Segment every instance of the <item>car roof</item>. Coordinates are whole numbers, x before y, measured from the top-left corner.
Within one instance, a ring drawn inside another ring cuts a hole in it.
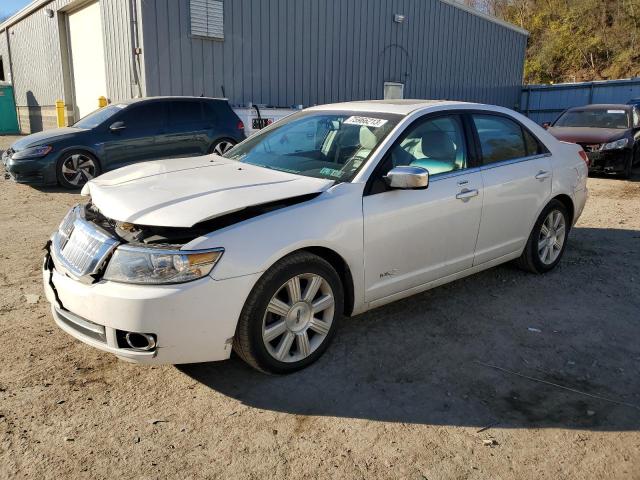
[[[608,109],[627,110],[625,111],[631,110],[632,106],[627,104],[591,104],[587,105],[578,107],[573,107],[568,109],[569,111],[580,110],[597,110]]]
[[[356,101],[328,104],[312,107],[307,110],[318,110],[322,111],[337,110],[343,110],[361,112],[369,112],[386,113],[406,115],[418,110],[428,110],[429,108],[445,106],[454,107],[480,105],[472,103],[458,101],[438,100],[412,99],[395,99],[391,100],[378,100]]]
[[[127,105],[149,102],[160,101],[185,100],[215,101],[219,101],[228,102],[228,99],[224,98],[205,97],[187,96],[159,96],[155,97],[149,97],[137,98],[115,102],[112,104]]]

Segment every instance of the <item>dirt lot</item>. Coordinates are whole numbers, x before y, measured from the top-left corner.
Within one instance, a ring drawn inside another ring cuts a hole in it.
[[[321,361],[303,372],[285,377],[270,377],[253,372],[236,358],[223,363],[153,368],[130,365],[83,345],[54,326],[41,286],[40,271],[43,244],[78,195],[53,189],[40,190],[0,180],[0,478],[344,478],[479,479],[640,478],[640,174],[630,181],[608,178],[589,179],[591,196],[558,269],[544,277],[525,274],[508,264],[343,322],[335,342]],[[0,151],[12,139],[0,136]]]

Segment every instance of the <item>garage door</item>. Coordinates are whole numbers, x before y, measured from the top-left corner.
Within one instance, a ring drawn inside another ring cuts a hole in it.
[[[68,15],[70,43],[76,106],[80,118],[98,108],[98,97],[103,96],[107,97],[102,26],[99,3],[96,2]]]

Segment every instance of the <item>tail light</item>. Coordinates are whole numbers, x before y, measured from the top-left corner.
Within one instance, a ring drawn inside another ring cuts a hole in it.
[[[588,168],[590,165],[589,157],[583,149],[580,149],[579,151],[579,155],[584,162],[585,162]]]
[[[240,119],[237,124],[237,129],[243,131],[245,128],[244,124]]]

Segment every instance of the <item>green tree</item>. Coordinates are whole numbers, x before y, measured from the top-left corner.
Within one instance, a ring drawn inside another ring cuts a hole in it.
[[[640,76],[640,0],[466,0],[473,6],[522,27],[530,32],[526,57],[524,83],[552,83],[624,78]]]

